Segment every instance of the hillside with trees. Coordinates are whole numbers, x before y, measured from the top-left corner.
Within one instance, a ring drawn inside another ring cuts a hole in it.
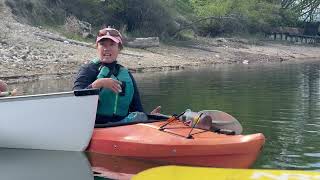
[[[123,30],[128,36],[158,36],[163,39],[166,38],[178,38],[185,35],[206,36],[214,36],[238,34],[253,34],[262,33],[268,31],[272,28],[282,26],[296,27],[303,26],[303,22],[310,22],[319,21],[319,12],[320,0],[211,0],[64,0],[6,0],[6,4],[12,9],[13,14],[19,17],[21,21],[38,26],[48,26],[58,29],[64,25],[67,18],[73,17],[91,24],[94,32],[103,25],[110,25]]]

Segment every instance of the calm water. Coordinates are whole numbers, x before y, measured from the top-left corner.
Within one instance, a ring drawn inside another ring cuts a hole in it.
[[[135,74],[144,106],[148,112],[158,105],[162,105],[162,111],[168,114],[179,113],[189,108],[195,111],[207,109],[215,109],[224,111],[236,117],[244,127],[244,134],[262,132],[266,137],[266,144],[262,153],[253,168],[264,168],[287,169],[320,170],[320,143],[319,139],[320,131],[320,62],[258,65],[237,65],[217,66],[173,72]],[[45,81],[16,85],[24,94],[34,94],[69,90],[72,85],[72,80],[68,80]],[[105,162],[114,162],[112,158]],[[115,162],[121,162],[126,160],[116,160]],[[140,166],[148,166],[144,164]]]

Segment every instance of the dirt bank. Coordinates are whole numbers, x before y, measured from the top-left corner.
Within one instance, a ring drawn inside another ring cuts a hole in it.
[[[162,44],[158,47],[143,49],[138,49],[126,48],[120,56],[119,62],[134,72],[153,71],[172,69],[179,69],[191,66],[198,66],[211,64],[252,63],[281,62],[296,59],[320,58],[320,48],[307,45],[300,45],[277,43],[269,41],[259,41],[254,43],[245,39],[233,38],[196,38],[193,42],[175,43],[175,45]],[[3,0],[0,0],[0,72],[0,78],[10,82],[28,81],[46,77],[56,77],[73,76],[78,70],[81,64],[95,57],[96,53],[95,49],[89,47],[76,45],[67,41],[61,42],[39,36],[39,34],[47,35],[64,38],[57,33],[50,32],[43,29],[19,23],[11,13],[9,8],[3,5]]]

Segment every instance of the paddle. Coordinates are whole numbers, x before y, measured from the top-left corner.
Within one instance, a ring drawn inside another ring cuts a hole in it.
[[[223,180],[237,180],[241,179],[264,180],[286,180],[293,179],[291,180],[306,179],[320,179],[320,172],[303,171],[285,170],[270,170],[248,169],[233,169],[213,168],[195,167],[173,166],[163,166],[146,170],[141,172],[133,177],[132,180],[150,180],[148,179],[157,180],[169,179],[182,180],[199,180],[197,179],[208,180],[216,179]]]
[[[170,116],[160,115],[147,115],[149,120],[145,121],[145,120],[140,121],[138,120],[139,121],[125,122],[114,122],[102,124],[95,124],[95,128],[102,128],[113,127],[120,126],[131,125],[141,123],[149,123],[163,121],[167,121],[169,117]]]
[[[241,125],[234,117],[227,113],[222,111],[214,110],[205,110],[198,112],[201,114],[211,115],[212,121],[213,131],[224,134],[241,134],[242,130],[242,126]],[[145,121],[145,120],[141,121],[137,120],[138,121],[126,122],[117,122],[102,124],[97,124],[96,123],[95,128],[103,128],[120,126],[137,124],[140,123],[149,123],[162,121],[166,121],[169,122],[165,124],[167,124],[173,122],[171,121],[177,119],[172,117],[175,117],[173,116],[155,114],[153,115],[147,115],[149,120]],[[181,114],[177,117],[179,117],[183,114]]]

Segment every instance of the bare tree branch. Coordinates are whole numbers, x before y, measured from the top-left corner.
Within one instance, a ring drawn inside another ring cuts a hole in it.
[[[318,11],[316,10],[320,8],[320,0],[299,0],[301,1],[293,0],[281,0],[281,7],[284,9],[290,9],[300,14],[299,15],[299,16],[304,18],[304,22],[305,21],[309,20],[312,21],[317,12]]]
[[[193,25],[203,21],[207,20],[211,19],[209,20],[216,19],[214,20],[221,19],[231,19],[235,20],[238,19],[232,16],[213,16],[211,17],[206,17],[195,21],[181,28],[172,34],[174,34],[174,38],[180,31],[187,29],[190,29],[188,28],[195,26]]]

